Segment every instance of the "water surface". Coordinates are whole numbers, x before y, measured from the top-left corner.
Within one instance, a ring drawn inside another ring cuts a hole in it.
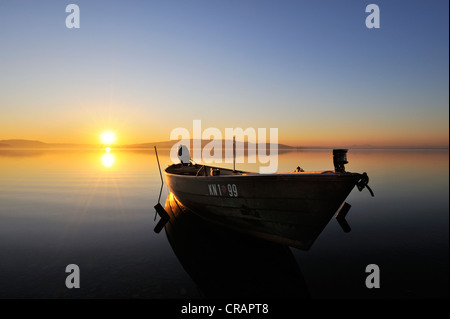
[[[192,278],[192,268],[202,269],[205,264],[192,253],[180,260],[170,243],[164,230],[157,235],[153,230],[156,224],[154,206],[158,201],[161,182],[154,150],[113,150],[108,153],[102,150],[0,150],[0,298],[7,298],[175,298],[199,298],[207,296],[198,281],[206,278]],[[346,201],[353,206],[346,217],[352,231],[345,233],[333,218],[308,251],[287,247],[296,263],[308,296],[314,298],[448,298],[448,255],[449,163],[448,150],[349,150],[347,171],[367,172],[376,197],[371,197],[367,190],[360,192],[355,188]],[[327,170],[333,168],[331,150],[311,150],[283,153],[279,155],[279,171],[293,171],[299,165],[306,170]],[[224,249],[236,244],[236,234],[225,231],[220,242],[214,242],[211,232],[197,233],[195,239],[211,240],[215,258],[222,258],[229,265],[234,263],[242,267],[242,249]],[[81,289],[66,289],[65,266],[76,263],[81,269]],[[365,285],[367,264],[378,264],[381,272],[381,289],[368,289]],[[272,272],[255,269],[254,273],[276,297],[283,286],[275,283]],[[210,281],[221,282],[219,276],[227,273],[226,267],[207,273]],[[169,165],[168,151],[160,150],[161,167]],[[269,243],[255,243],[250,238],[251,255]],[[238,169],[258,171],[256,164],[238,164]],[[285,261],[281,255],[273,255],[272,262],[275,268]],[[163,205],[169,193],[165,185],[160,199]],[[222,290],[233,298],[232,286]],[[256,276],[248,276],[250,281],[242,284],[251,285]],[[187,246],[191,237],[184,234]],[[241,288],[234,282],[236,294]],[[229,245],[223,243],[228,237]]]

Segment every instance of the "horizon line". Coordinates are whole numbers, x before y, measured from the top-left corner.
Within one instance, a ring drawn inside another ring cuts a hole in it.
[[[152,148],[158,144],[166,144],[173,143],[172,146],[181,140],[162,141],[154,142],[134,143],[111,145],[106,145],[99,143],[55,143],[43,142],[38,140],[18,139],[6,139],[4,140],[0,140],[0,149],[20,149],[43,148],[65,148],[69,147],[76,148],[88,148],[103,149],[106,147],[117,149],[126,148]],[[385,145],[377,146],[369,144],[358,145],[358,144],[351,145],[325,146],[319,146],[315,145],[311,146],[290,145],[283,143],[275,143],[279,146],[294,150],[303,149],[331,149],[342,148],[365,149],[449,149],[449,145],[417,145],[413,146],[409,145],[397,145],[389,146]],[[35,145],[11,145],[7,142],[33,144]],[[208,143],[213,140],[200,139],[201,143]],[[246,144],[249,141],[237,141],[237,142]],[[228,140],[226,139],[222,139],[222,143]],[[164,148],[171,148],[171,146],[161,147]],[[269,145],[273,143],[267,142],[266,145]],[[195,141],[191,137],[190,141]],[[259,143],[251,143],[256,145]]]

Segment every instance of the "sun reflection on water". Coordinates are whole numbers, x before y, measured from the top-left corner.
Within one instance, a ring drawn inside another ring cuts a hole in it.
[[[110,153],[105,153],[107,154],[103,154],[101,158],[102,165],[108,168],[114,165],[115,161],[115,157],[114,155]]]

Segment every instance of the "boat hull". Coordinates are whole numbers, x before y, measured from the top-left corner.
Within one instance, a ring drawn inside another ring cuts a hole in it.
[[[276,241],[303,249],[308,249],[351,192],[361,175],[354,173],[336,173],[332,172],[308,174],[304,173],[294,174],[277,174],[265,175],[261,174],[245,175],[205,176],[191,176],[172,174],[165,171],[166,179],[169,189],[181,203],[205,219],[239,230],[247,232],[267,239]]]

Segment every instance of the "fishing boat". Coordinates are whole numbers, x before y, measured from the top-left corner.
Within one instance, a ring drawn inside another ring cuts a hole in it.
[[[167,167],[164,172],[167,184],[171,192],[179,202],[206,220],[239,230],[247,232],[263,238],[276,241],[282,239],[285,244],[291,239],[291,246],[308,247],[313,240],[320,234],[331,218],[342,205],[355,186],[360,190],[368,188],[373,197],[373,193],[368,184],[369,179],[366,173],[356,173],[346,172],[344,165],[348,163],[345,149],[333,150],[334,170],[306,172],[298,167],[294,172],[267,174],[257,173],[197,164],[188,159],[187,149],[180,147],[178,154],[181,162]]]

